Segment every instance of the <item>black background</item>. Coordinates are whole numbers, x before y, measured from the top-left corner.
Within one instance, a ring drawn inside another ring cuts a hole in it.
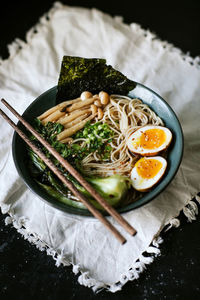
[[[160,246],[162,255],[156,258],[153,264],[149,265],[138,280],[126,284],[121,291],[114,294],[103,291],[96,295],[88,288],[81,286],[77,283],[77,276],[73,274],[71,267],[56,267],[54,260],[23,239],[11,225],[4,226],[5,215],[0,214],[0,299],[10,299],[14,297],[18,299],[123,299],[147,300],[152,299],[200,299],[200,282],[199,278],[200,268],[200,240],[199,236],[200,224],[200,216],[191,225],[181,213],[180,218],[182,226],[162,234],[165,242]],[[98,8],[110,14],[123,16],[125,23],[137,22],[145,29],[149,29],[158,35],[162,40],[166,40],[178,47],[184,52],[188,52],[194,57],[200,55],[200,1],[161,1],[157,3],[153,1],[87,1],[73,1],[62,1],[69,5]],[[0,1],[0,55],[3,59],[8,57],[7,44],[11,43],[16,37],[24,40],[26,31],[36,24],[40,16],[51,8],[53,1],[39,1]]]

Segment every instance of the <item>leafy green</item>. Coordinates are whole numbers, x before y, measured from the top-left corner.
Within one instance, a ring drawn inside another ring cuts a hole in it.
[[[119,206],[127,192],[130,187],[130,180],[126,177],[119,175],[115,175],[105,178],[86,178],[94,187],[98,192],[110,205],[114,207]],[[86,208],[82,202],[77,201],[70,199],[67,193],[67,189],[65,189],[62,185],[57,182],[57,179],[53,178],[53,176],[49,174],[51,177],[51,187],[47,184],[42,183],[38,181],[38,182],[49,194],[53,196],[60,201],[69,205],[77,208],[86,209]],[[79,185],[75,185],[90,201],[96,208],[100,210],[104,210],[99,203],[92,198],[84,188]]]
[[[55,198],[59,201],[70,206],[77,208],[86,209],[86,207],[81,203],[83,202],[75,201],[70,199],[66,196],[61,193],[60,193],[54,188],[53,187],[46,184],[42,183],[39,181],[36,182],[42,187],[42,188],[46,190],[47,193]]]
[[[80,161],[92,152],[96,151],[100,155],[101,159],[106,160],[110,156],[111,148],[110,144],[109,144],[112,140],[114,133],[107,124],[103,124],[99,122],[92,124],[89,122],[85,125],[83,129],[73,136],[74,139],[85,138],[86,140],[86,144],[83,148],[81,145],[81,142],[74,143],[70,145],[61,143],[57,139],[57,135],[64,129],[63,125],[56,123],[48,122],[45,126],[37,119],[35,118],[33,126],[48,143],[52,145],[62,156],[70,162],[73,166],[81,171]],[[60,167],[62,171],[62,167],[59,163],[49,152],[45,147],[41,145],[33,135],[29,136],[45,154],[49,158],[53,161],[55,165]],[[31,151],[32,160],[34,160],[35,154]]]
[[[99,122],[92,124],[88,122],[83,129],[74,135],[74,138],[87,138],[87,146],[82,148],[78,142],[71,145],[64,144],[57,141],[56,136],[63,130],[63,126],[59,124],[50,122],[44,125],[37,119],[34,122],[34,127],[40,134],[44,138],[65,158],[77,169],[81,171],[80,160],[82,159],[90,153],[96,151],[100,154],[103,160],[110,156],[111,147],[109,143],[112,139],[114,133],[107,124],[103,124]],[[28,148],[28,154],[30,158],[30,169],[36,181],[48,192],[55,196],[58,200],[73,206],[81,208],[85,208],[84,205],[79,202],[69,199],[68,190],[66,186],[53,174],[45,164],[32,149]],[[130,180],[126,177],[118,175],[115,175],[105,178],[87,177],[86,180],[91,183],[100,194],[107,200],[110,205],[115,206],[119,205],[130,187]],[[52,156],[45,147],[43,147],[35,137],[31,135],[30,137],[39,148],[44,152],[47,157],[51,159],[56,166],[63,172],[64,176],[74,184],[78,190],[84,194],[98,209],[103,209],[82,186],[64,169],[57,159]]]
[[[113,206],[115,206],[123,199],[127,192],[127,190],[131,188],[131,182],[129,178],[118,174],[115,174],[115,175],[103,178],[96,177],[96,178],[92,177],[87,179],[102,196],[106,199],[107,199],[109,203]]]
[[[86,156],[90,153],[96,151],[100,155],[102,160],[106,160],[109,156],[112,149],[109,143],[112,141],[112,136],[113,138],[114,133],[108,125],[108,124],[99,122],[92,124],[89,122],[87,122],[83,129],[78,132],[74,137],[74,139],[85,138],[87,143],[87,147],[83,148],[82,150],[85,156]],[[76,151],[80,146],[76,145],[78,144],[73,144],[72,146],[75,150]],[[78,157],[82,159],[85,157]]]
[[[79,96],[83,91],[87,90],[93,93],[96,93],[103,90],[111,94],[115,93],[120,94],[126,94],[130,91],[135,88],[136,84],[120,72],[116,70],[110,65],[106,65],[106,60],[98,58],[87,58],[68,56],[63,56],[59,78],[58,83],[57,100],[57,104],[65,100],[75,98]]]

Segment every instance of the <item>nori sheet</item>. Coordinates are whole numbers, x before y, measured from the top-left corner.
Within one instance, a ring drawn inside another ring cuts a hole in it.
[[[57,95],[56,100],[57,104],[68,99],[72,99],[80,96],[81,93],[86,90],[91,92],[94,94],[99,92],[103,90],[104,91],[110,94],[119,94],[126,95],[130,91],[135,88],[136,84],[120,72],[116,70],[110,65],[106,65],[106,60],[98,58],[86,58],[71,56],[63,56],[57,90]]]

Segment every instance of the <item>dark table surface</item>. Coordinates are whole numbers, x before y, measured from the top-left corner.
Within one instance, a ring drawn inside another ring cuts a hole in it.
[[[113,294],[104,291],[96,295],[88,288],[81,286],[77,283],[77,276],[73,274],[71,267],[56,267],[53,259],[44,252],[40,252],[36,247],[23,239],[11,225],[5,226],[5,215],[0,214],[0,299],[10,299],[14,297],[18,299],[116,299],[135,299],[139,300],[160,299],[200,299],[200,282],[199,278],[200,268],[200,240],[199,236],[200,226],[200,215],[194,223],[189,223],[184,216],[180,213],[181,226],[162,234],[164,242],[161,246],[161,256],[157,257],[153,263],[147,267],[138,280],[126,284],[120,292]],[[194,57],[200,55],[200,18],[199,14],[200,8],[200,1],[179,1],[168,2],[160,1],[157,5],[150,1],[119,1],[115,3],[108,1],[75,1],[62,1],[69,5],[89,7],[96,7],[112,15],[122,15],[126,23],[137,22],[145,29],[149,29],[158,35],[162,40],[166,40],[180,48],[185,52],[189,52]],[[1,1],[0,18],[0,55],[3,59],[8,57],[7,44],[11,43],[16,37],[24,40],[26,31],[36,23],[39,17],[51,7],[53,1],[36,1]]]

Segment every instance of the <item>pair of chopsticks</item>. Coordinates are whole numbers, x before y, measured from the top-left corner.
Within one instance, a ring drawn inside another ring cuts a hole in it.
[[[71,175],[79,181],[79,182],[99,203],[124,229],[132,235],[136,235],[136,230],[111,206],[107,203],[87,181],[82,177],[80,173],[71,166],[47,141],[42,138],[39,134],[23,117],[18,114],[19,113],[2,98],[1,101],[17,118],[40,142],[62,165]],[[116,228],[99,212],[81,192],[79,192],[72,182],[69,181],[57,167],[53,164],[51,160],[47,158],[41,150],[35,146],[35,144],[31,141],[29,139],[5,113],[0,109],[0,113],[3,117],[14,129],[20,136],[28,145],[45,163],[53,172],[72,192],[87,208],[95,217],[101,221],[114,236],[118,239],[121,244],[125,244],[126,240]]]

